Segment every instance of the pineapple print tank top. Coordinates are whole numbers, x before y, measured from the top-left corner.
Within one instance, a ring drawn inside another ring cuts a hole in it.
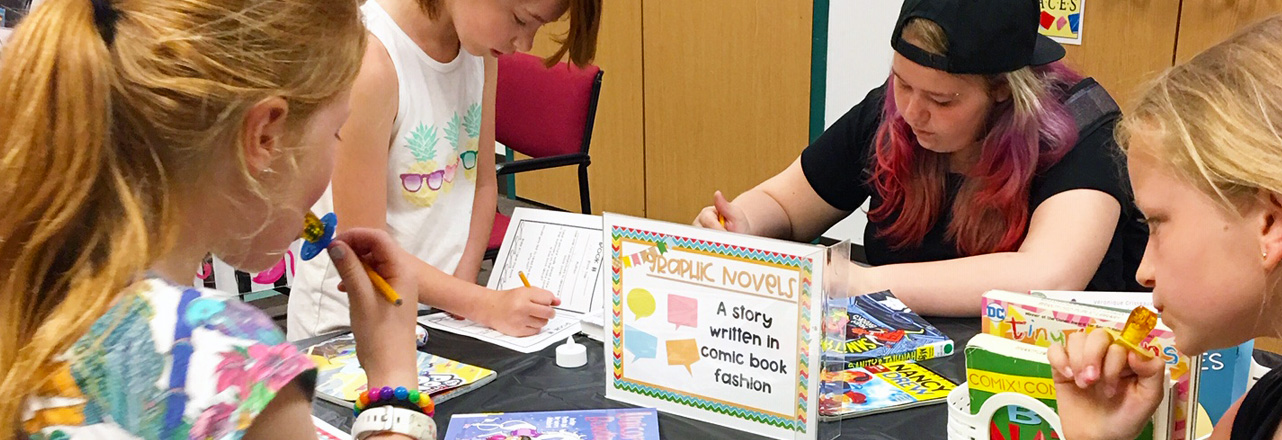
[[[459,263],[469,234],[476,180],[484,82],[484,59],[461,50],[454,60],[444,63],[432,59],[404,32],[376,0],[367,0],[362,8],[367,29],[386,48],[397,74],[399,103],[393,127],[387,172],[387,225],[390,233],[406,250],[440,270],[451,274]],[[347,296],[337,290],[338,274],[326,254],[300,263],[288,305],[288,337],[293,340],[322,334],[349,326]],[[331,187],[312,209],[317,215],[334,211]]]

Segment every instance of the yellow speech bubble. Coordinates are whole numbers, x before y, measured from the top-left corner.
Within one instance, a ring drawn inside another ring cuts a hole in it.
[[[683,340],[670,340],[666,342],[667,357],[669,365],[683,365],[692,376],[691,364],[700,361],[699,348],[695,339],[685,339]]]
[[[641,319],[650,316],[655,312],[656,306],[655,300],[652,294],[646,290],[641,288],[634,288],[629,293],[627,297],[627,302],[629,309],[633,312],[637,319]]]

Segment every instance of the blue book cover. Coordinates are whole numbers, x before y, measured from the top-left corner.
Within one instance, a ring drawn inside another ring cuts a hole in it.
[[[1253,340],[1237,346],[1208,352],[1202,358],[1201,372],[1198,380],[1198,401],[1205,410],[1213,423],[1217,423],[1230,406],[1244,394],[1249,381],[1253,349]]]
[[[652,408],[632,408],[626,409],[581,410],[514,413],[460,414],[451,417],[444,440],[659,440],[658,419],[656,410]]]
[[[951,355],[954,351],[954,342],[902,303],[889,290],[853,297],[830,300],[828,310],[831,315],[825,321],[840,326],[844,322],[846,341],[825,340],[824,353],[827,361],[840,360],[845,362],[845,368],[854,368],[868,365],[910,360],[919,361]]]

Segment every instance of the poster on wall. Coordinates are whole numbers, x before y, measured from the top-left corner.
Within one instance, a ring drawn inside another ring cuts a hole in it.
[[[821,328],[825,249],[813,245],[759,238],[613,214],[604,215],[603,230],[610,270],[605,273],[607,327],[612,334],[605,353],[608,398],[778,439],[817,439]]]
[[[1062,44],[1082,45],[1083,13],[1083,8],[1086,0],[1040,0],[1041,5],[1040,22],[1040,33]]]

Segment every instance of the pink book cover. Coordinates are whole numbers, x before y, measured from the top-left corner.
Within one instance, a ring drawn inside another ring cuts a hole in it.
[[[1044,347],[1065,341],[1069,333],[1103,328],[1121,331],[1130,313],[1076,303],[1053,300],[1022,293],[998,291],[991,291],[983,295],[982,332],[988,334]],[[1174,346],[1174,333],[1159,322],[1158,326],[1140,345],[1156,356],[1164,359],[1170,368],[1171,377],[1176,380],[1175,393],[1172,400],[1173,411],[1171,429],[1171,439],[1183,439],[1187,437],[1191,401],[1190,386],[1192,375],[1189,366],[1193,364],[1189,356],[1177,352]]]

